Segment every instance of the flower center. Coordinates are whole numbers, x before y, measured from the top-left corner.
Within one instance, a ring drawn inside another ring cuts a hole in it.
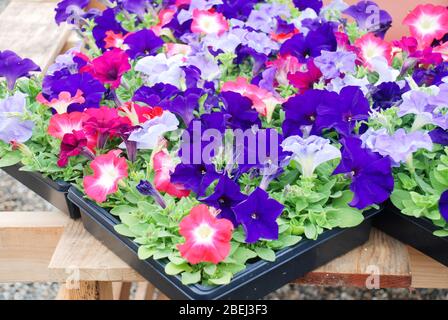
[[[254,220],[257,220],[259,217],[257,213],[255,212],[251,214],[251,218]]]
[[[433,33],[439,29],[438,18],[438,17],[431,16],[427,15],[422,15],[416,25],[416,27],[419,31],[420,33],[424,35]]]
[[[196,242],[202,244],[208,244],[212,243],[213,237],[215,233],[215,231],[210,225],[206,223],[203,223],[197,227],[193,232],[195,237]]]
[[[104,187],[106,188],[110,188],[115,185],[116,180],[118,179],[119,175],[116,169],[113,165],[106,165],[101,168],[101,176],[99,180],[99,184]]]

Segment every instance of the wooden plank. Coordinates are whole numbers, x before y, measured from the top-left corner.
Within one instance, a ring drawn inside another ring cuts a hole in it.
[[[85,281],[80,281],[76,287],[62,285],[55,300],[113,300],[113,288],[111,282]]]
[[[142,277],[92,236],[87,232],[79,221],[72,221],[67,225],[55,250],[48,267],[51,279],[62,282],[66,281],[68,275],[67,270],[75,271],[77,280],[82,281],[143,281]]]
[[[68,222],[68,218],[63,214],[59,212],[0,212],[0,282],[41,282],[49,280],[48,265],[59,239],[62,234],[64,229],[64,225]]]
[[[53,61],[55,57],[61,50],[70,32],[70,27],[66,26],[58,27],[54,20],[54,9],[57,2],[43,2],[13,1],[3,10],[0,16],[0,51],[8,49],[14,51],[22,57],[31,59],[42,68],[44,72]]]
[[[413,248],[412,247],[408,247],[410,257],[410,261],[412,276],[412,288],[448,288],[448,267],[443,265]]]
[[[387,288],[406,288],[411,286],[411,276],[408,253],[405,246],[398,241],[375,229],[373,229],[369,240],[366,244],[327,264],[310,273],[303,278],[297,280],[298,283],[305,284],[325,285],[334,286],[376,287]]]

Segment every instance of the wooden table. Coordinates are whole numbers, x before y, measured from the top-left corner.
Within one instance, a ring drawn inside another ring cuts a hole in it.
[[[128,299],[132,281],[138,283],[136,299],[166,298],[136,272],[85,231],[81,223],[73,221],[60,212],[0,212],[0,282],[44,282],[53,281],[65,284],[59,292],[58,299]],[[366,287],[373,288],[448,288],[448,268],[376,230],[372,230],[369,242],[362,246],[297,280],[299,284]],[[54,59],[57,53],[77,42],[68,27],[56,27],[53,10],[57,1],[28,1],[22,0],[11,2],[0,15],[0,51],[9,48],[15,50],[19,55],[33,59],[45,69]]]

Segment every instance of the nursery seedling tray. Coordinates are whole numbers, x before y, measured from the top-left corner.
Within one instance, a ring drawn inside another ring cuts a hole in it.
[[[68,200],[68,191],[71,185],[69,183],[62,181],[54,181],[36,172],[20,171],[20,165],[14,165],[12,166],[2,168],[5,172],[34,192],[41,197],[63,212],[67,213],[71,218],[76,219],[80,217],[79,209]]]
[[[107,211],[84,197],[76,188],[72,187],[69,191],[68,197],[75,205],[79,206],[83,223],[86,229],[96,238],[171,299],[189,299],[200,300],[223,299],[258,299],[292,281],[344,254],[366,242],[370,234],[372,218],[382,211],[380,210],[371,210],[365,213],[365,221],[356,227],[345,229],[335,229],[325,232],[315,241],[303,240],[294,246],[277,252],[277,258],[275,262],[269,262],[261,260],[248,264],[246,269],[235,275],[230,284],[221,286],[183,285],[180,277],[167,275],[164,270],[167,261],[150,259],[140,260],[137,255],[138,245],[129,238],[116,233],[113,227],[121,222]]]
[[[404,214],[390,202],[384,207],[384,213],[375,218],[373,223],[375,227],[404,243],[413,247],[428,256],[436,260],[446,266],[448,266],[448,237],[440,237],[433,235],[433,232],[439,229],[438,227],[433,224],[431,220],[424,218],[415,218]]]

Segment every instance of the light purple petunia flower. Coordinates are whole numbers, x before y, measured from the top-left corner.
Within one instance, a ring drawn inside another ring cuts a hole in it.
[[[281,16],[287,18],[290,16],[290,11],[288,7],[284,4],[272,3],[262,3],[257,10],[252,10],[247,20],[246,25],[251,28],[267,33],[274,32],[276,25],[276,17]]]
[[[168,58],[163,52],[155,56],[147,56],[138,61],[134,70],[141,72],[145,75],[146,85],[152,86],[158,83],[170,84],[176,86],[177,88],[181,88],[181,84],[185,82],[185,71],[181,68],[184,64],[182,55],[176,55]]]
[[[323,163],[341,157],[341,153],[339,149],[330,144],[330,140],[316,136],[310,136],[306,138],[303,138],[299,136],[290,136],[283,141],[282,146],[284,151],[292,152],[291,159],[297,161],[300,165],[303,177],[311,177],[318,166]]]
[[[356,65],[355,62],[357,57],[354,53],[348,52],[339,51],[333,52],[323,50],[320,56],[315,58],[314,61],[315,65],[320,69],[323,75],[327,79],[333,79],[340,76],[341,74],[350,73],[354,73]]]
[[[26,104],[26,95],[19,92],[14,95],[0,101],[0,140],[9,143],[13,141],[22,143],[27,141],[31,138],[34,124],[31,120],[23,120]]]
[[[73,60],[74,56],[72,50],[67,51],[67,52],[56,57],[55,62],[55,63],[51,65],[48,69],[46,74],[49,75],[54,75],[54,73],[63,69],[65,69],[69,70],[71,74],[77,73],[78,71],[78,64]]]
[[[383,128],[377,131],[370,129],[360,137],[363,142],[363,146],[368,148],[375,152],[377,152],[383,156],[388,156],[394,161],[394,166],[398,166],[402,163],[406,162],[413,153],[421,149],[426,149],[430,151],[432,150],[433,144],[430,136],[427,132],[421,131],[416,131],[408,133],[402,128],[398,129],[393,135],[389,135],[386,129]]]
[[[248,32],[242,40],[242,43],[253,49],[257,52],[262,54],[269,55],[271,52],[279,49],[279,44],[271,39],[267,34],[261,32],[251,31],[253,32]]]
[[[25,77],[30,77],[29,72],[34,71],[40,71],[40,67],[35,64],[32,60],[27,58],[23,59],[19,57],[16,53],[8,50],[0,51],[0,78],[5,76],[9,90],[13,90],[16,82],[18,78]]]
[[[55,10],[56,12],[55,20],[58,25],[64,22],[72,23],[76,23],[85,13],[83,9],[89,4],[90,0],[64,0],[59,2]]]
[[[201,78],[207,81],[212,81],[219,78],[221,71],[218,64],[210,53],[205,51],[189,57],[187,61],[190,65],[196,66],[201,72]]]

